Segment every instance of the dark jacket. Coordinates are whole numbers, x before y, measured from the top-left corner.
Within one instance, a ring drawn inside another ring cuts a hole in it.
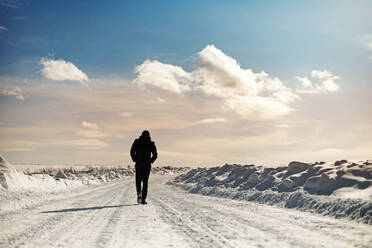
[[[141,136],[137,139],[136,139],[132,145],[130,152],[131,157],[133,161],[137,164],[142,164],[144,165],[153,163],[157,158],[157,150],[154,142],[149,139],[144,138]]]

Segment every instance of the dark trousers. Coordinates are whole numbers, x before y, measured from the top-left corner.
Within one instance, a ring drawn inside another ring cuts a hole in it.
[[[136,185],[137,195],[142,192],[142,199],[146,199],[148,190],[148,181],[151,168],[151,165],[149,164],[137,164],[135,165],[136,179]],[[143,183],[142,191],[141,189],[141,183]]]

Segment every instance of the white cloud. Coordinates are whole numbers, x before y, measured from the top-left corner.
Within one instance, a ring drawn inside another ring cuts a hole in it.
[[[372,34],[364,34],[366,35],[361,35],[357,37],[356,36],[358,44],[360,45],[369,51],[371,51],[372,53]],[[372,55],[370,54],[369,53],[368,58],[372,60]]]
[[[42,74],[45,78],[57,81],[67,81],[65,80],[77,81],[81,83],[83,85],[87,87],[87,85],[85,82],[89,81],[88,76],[78,68],[72,63],[61,59],[57,60],[42,58],[40,61],[40,63],[43,67],[41,71]]]
[[[9,30],[5,27],[3,26],[0,26],[0,31],[7,31]]]
[[[166,101],[166,99],[164,98],[158,97],[157,100],[158,103],[165,103]]]
[[[237,96],[256,96],[269,97],[278,101],[288,103],[293,101],[299,98],[296,94],[292,93],[292,90],[288,88],[277,78],[272,78],[265,72],[255,73],[250,69],[243,69],[236,60],[225,54],[214,46],[212,45],[207,45],[198,55],[197,65],[198,69],[194,73],[196,80],[201,84],[200,87],[205,93],[227,98]]]
[[[12,88],[3,89],[5,88],[1,89],[0,88],[0,93],[1,95],[12,96],[19,100],[24,100],[24,96],[22,94],[22,89],[19,87],[10,87]]]
[[[323,88],[329,92],[334,92],[339,90],[339,85],[334,82],[334,80],[330,79],[328,79],[322,82],[323,86]]]
[[[206,119],[205,119],[198,121],[198,123],[203,124],[219,123],[226,122],[226,119],[224,118],[208,118]]]
[[[84,122],[82,122],[82,127],[95,130],[98,129],[98,124],[93,122],[82,121]]]
[[[212,45],[207,45],[202,51],[198,53],[197,65],[198,69],[194,72],[197,80],[201,83],[201,88],[208,94],[216,95],[224,97],[232,95],[244,91],[244,95],[257,95],[258,91],[257,85],[255,81],[257,77],[250,69],[244,70],[239,65],[236,60],[224,54],[223,52]]]
[[[189,85],[192,79],[191,74],[184,71],[181,67],[168,64],[164,64],[157,61],[147,60],[143,64],[136,66],[135,71],[138,75],[134,81],[134,82],[140,86],[154,86],[164,90],[176,93],[181,93],[191,90]]]
[[[312,72],[311,70],[311,75],[313,78],[317,78],[322,79],[332,77],[333,75],[329,72],[325,70],[323,71],[313,70]]]
[[[131,117],[135,114],[132,112],[121,112],[123,113],[119,113],[119,116],[127,118],[127,117]]]
[[[83,129],[80,129],[78,132],[79,135],[88,138],[99,138],[106,137],[109,136],[105,133],[97,129],[99,129],[99,128],[97,123],[84,121],[83,120],[82,125]]]
[[[99,127],[97,123],[93,122],[83,121],[81,125],[82,128],[76,131],[76,132],[81,138],[74,139],[57,142],[56,144],[69,146],[73,146],[85,149],[94,150],[101,149],[109,146],[110,145],[105,142],[99,139],[101,138],[108,137],[109,135],[99,130]]]
[[[259,119],[263,120],[274,119],[283,116],[288,115],[293,109],[286,104],[274,98],[266,97],[260,97],[258,96],[254,97],[234,96],[225,100],[224,107],[227,110],[232,110],[236,112],[245,119]]]
[[[311,81],[306,77],[304,77],[296,76],[295,79],[302,83],[302,87],[305,89],[310,89],[314,88],[314,87]]]
[[[301,87],[296,90],[297,93],[304,94],[312,94],[325,93],[334,92],[338,91],[340,87],[339,86],[335,81],[341,79],[341,77],[333,75],[333,74],[325,70],[323,71],[314,70],[311,72],[311,76],[316,79],[319,79],[318,83],[314,83],[309,79],[306,77],[300,77],[298,76],[294,78],[301,83]]]
[[[281,125],[277,125],[274,127],[281,128],[289,128],[290,126],[286,124],[279,124]]]
[[[329,153],[341,153],[346,152],[342,149],[336,148],[334,148],[330,147],[332,148],[327,148],[320,150],[320,152]]]
[[[107,134],[97,130],[79,130],[78,133],[80,135],[87,138],[100,138],[109,136]]]
[[[79,147],[85,149],[92,150],[96,150],[108,147],[110,145],[105,142],[98,139],[88,138],[90,139],[80,139],[68,140],[55,143],[57,144]]]
[[[148,86],[157,87],[164,90],[180,94],[189,90],[199,91],[220,98],[224,109],[233,111],[247,119],[268,119],[277,117],[288,114],[293,110],[287,105],[300,97],[289,88],[284,85],[280,79],[271,77],[265,72],[255,73],[250,69],[243,69],[236,60],[224,53],[213,45],[207,45],[203,50],[198,53],[195,70],[191,72],[184,71],[181,67],[162,63],[157,61],[146,60],[144,63],[136,67],[135,71],[138,75],[133,82],[140,86]]]

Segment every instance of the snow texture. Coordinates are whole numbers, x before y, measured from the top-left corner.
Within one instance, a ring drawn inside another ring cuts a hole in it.
[[[274,168],[252,165],[225,165],[221,167],[205,168],[199,168],[191,170],[187,173],[180,175],[169,183],[183,188],[192,193],[252,201],[289,208],[294,208],[333,216],[337,218],[345,217],[367,223],[372,225],[372,161],[349,162],[344,159],[333,163],[318,162],[313,164],[298,162],[292,162],[285,166]]]
[[[97,185],[86,190],[77,189],[74,195],[48,202],[9,214],[0,215],[0,246],[5,248],[16,247],[40,248],[47,247],[107,247],[111,248],[120,247],[149,247],[153,248],[164,247],[211,247],[216,248],[261,247],[296,247],[300,248],[325,247],[339,248],[354,247],[369,247],[372,241],[371,226],[353,221],[332,218],[300,211],[255,203],[189,193],[181,189],[165,184],[172,177],[168,175],[151,175],[149,192],[148,205],[137,205],[136,196],[133,177],[124,177],[120,180]]]

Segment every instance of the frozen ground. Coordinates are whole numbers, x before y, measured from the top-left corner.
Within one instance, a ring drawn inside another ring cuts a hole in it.
[[[63,199],[44,202],[42,205],[21,210],[8,214],[0,215],[0,247],[369,247],[372,242],[371,226],[352,221],[340,220],[324,216],[249,202],[192,194],[166,184],[170,177],[157,175],[151,177],[148,205],[136,205],[133,177],[127,177],[120,180],[94,187]]]
[[[137,205],[136,200],[133,171],[129,170],[110,171],[100,170],[65,175],[62,171],[52,175],[25,175],[19,172],[0,155],[0,247],[175,247],[369,247],[372,242],[371,225],[345,219],[337,219],[316,214],[246,201],[192,194],[176,186],[189,184],[182,180],[197,180],[199,187],[194,187],[197,183],[191,183],[195,189],[199,189],[202,184],[209,182],[209,186],[205,186],[206,192],[213,192],[211,185],[218,181],[224,181],[235,174],[245,176],[243,172],[234,167],[233,173],[215,173],[221,169],[198,169],[174,178],[183,169],[167,168],[157,168],[151,173],[148,205]],[[215,184],[215,192],[220,192]],[[223,171],[227,172],[228,167],[224,167]]]

